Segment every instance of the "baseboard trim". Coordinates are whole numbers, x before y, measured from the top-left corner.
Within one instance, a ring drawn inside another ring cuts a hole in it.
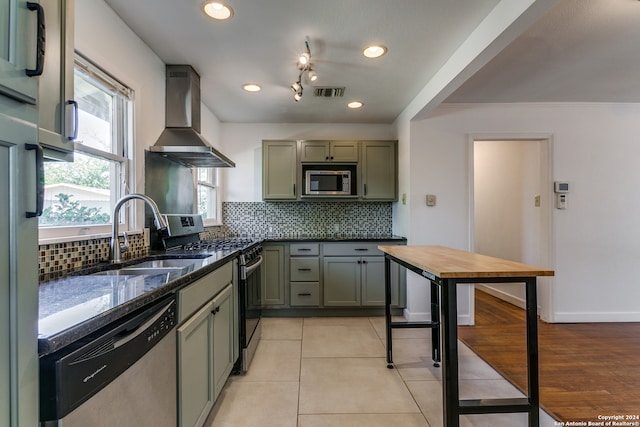
[[[557,312],[552,314],[552,318],[549,323],[618,323],[640,322],[640,312]],[[486,285],[479,284],[475,287],[479,290],[518,307],[526,310],[525,300]],[[538,307],[538,315],[540,312],[540,307]]]

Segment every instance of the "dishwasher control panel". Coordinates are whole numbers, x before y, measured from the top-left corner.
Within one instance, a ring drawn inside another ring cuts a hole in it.
[[[149,328],[147,331],[147,341],[150,342],[156,340],[158,340],[166,335],[166,333],[174,327],[177,323],[176,319],[176,306],[177,305],[173,304],[168,307],[161,317],[156,320]]]

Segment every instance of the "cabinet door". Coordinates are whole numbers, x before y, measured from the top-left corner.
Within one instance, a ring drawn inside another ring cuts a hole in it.
[[[74,0],[40,0],[40,4],[44,9],[46,16],[46,60],[44,64],[44,70],[39,82],[39,140],[44,147],[49,149],[47,155],[52,158],[73,161],[73,138],[77,124],[75,118],[76,110],[73,103],[66,103],[73,100],[73,79],[74,65],[73,32]],[[65,126],[68,121],[72,125],[68,136]]]
[[[297,197],[296,181],[297,177],[297,145],[296,141],[263,141],[263,200],[295,200]]]
[[[25,69],[34,69],[36,65],[37,37],[37,12],[27,9],[27,0],[0,0],[0,94],[18,101],[33,105],[37,104],[38,90],[38,82],[37,77],[28,77],[25,73]]]
[[[358,145],[357,141],[302,141],[300,147],[300,152],[301,162],[358,162]]]
[[[354,257],[324,257],[323,262],[324,284],[324,297],[323,301],[325,306],[360,306],[361,300],[360,284],[361,280],[361,271],[360,258]]]
[[[361,262],[362,272],[362,282],[361,286],[362,298],[362,306],[384,306],[385,300],[385,278],[384,257],[363,257]],[[392,280],[391,284],[392,288],[397,285],[397,281]]]
[[[329,141],[302,141],[300,145],[300,158],[301,162],[322,162],[329,161],[330,154],[329,151]]]
[[[358,143],[355,141],[332,141],[330,145],[330,161],[337,162],[358,162]]]
[[[26,150],[25,142],[37,143],[37,128],[35,124],[3,115],[4,110],[0,110],[0,379],[0,426],[36,426],[38,422],[38,362],[37,339],[38,303],[38,227],[37,218],[27,218],[25,212],[34,210],[36,202],[35,177],[35,151]],[[0,95],[0,108],[4,104]],[[19,104],[15,101],[6,99],[10,103]]]
[[[178,353],[178,423],[180,427],[202,426],[215,402],[215,389],[213,377],[213,318],[212,311],[214,302],[209,302],[184,323],[177,331]]]
[[[234,312],[233,295],[233,286],[230,284],[220,293],[213,300],[213,305],[212,309],[213,317],[213,370],[215,389],[215,399],[219,395],[233,367],[234,362],[233,351],[234,330],[233,325]]]
[[[285,254],[283,245],[265,245],[263,248],[263,262],[261,269],[262,302],[264,306],[275,305],[285,305],[285,285],[286,281],[285,272]]]
[[[361,175],[361,198],[371,200],[397,200],[397,174],[396,169],[397,161],[395,141],[363,141],[361,144],[361,161],[360,165]]]

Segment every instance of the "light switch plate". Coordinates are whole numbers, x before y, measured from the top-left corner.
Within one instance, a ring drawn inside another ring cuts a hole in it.
[[[428,194],[426,196],[426,205],[429,206],[435,206],[436,204],[436,195]]]

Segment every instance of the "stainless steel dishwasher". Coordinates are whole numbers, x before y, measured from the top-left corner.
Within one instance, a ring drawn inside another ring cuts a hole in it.
[[[175,426],[177,421],[176,386],[176,303],[173,295],[104,328],[72,345],[40,358],[40,427],[62,426],[66,427],[107,426],[127,427],[154,426]]]

